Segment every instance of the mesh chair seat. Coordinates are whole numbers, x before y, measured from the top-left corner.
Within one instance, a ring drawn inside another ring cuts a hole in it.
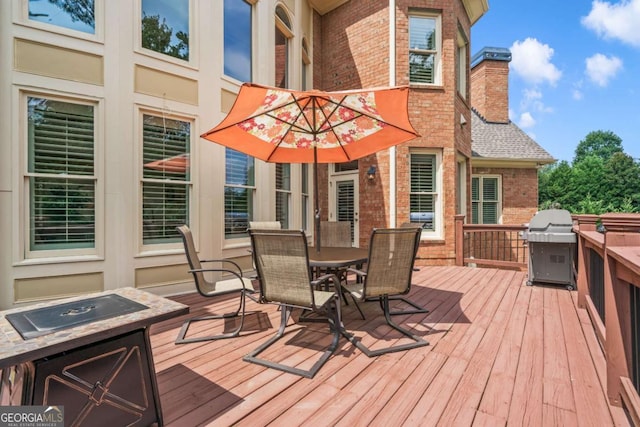
[[[189,272],[193,275],[196,288],[199,294],[205,297],[214,297],[234,293],[238,294],[239,304],[237,310],[229,313],[208,315],[192,318],[185,321],[174,343],[180,344],[222,339],[237,337],[240,333],[244,324],[245,313],[245,296],[250,296],[255,292],[252,281],[242,276],[242,270],[238,264],[228,259],[205,260],[198,257],[191,231],[187,225],[176,227],[184,243],[185,252],[190,268]],[[239,324],[233,331],[216,335],[187,337],[188,331],[192,323],[217,319],[228,319],[230,318],[239,318]],[[207,280],[204,273],[232,276],[233,278],[215,281]],[[208,264],[212,263],[215,267],[203,268],[201,264]]]
[[[328,291],[320,286],[330,281],[339,289],[338,278],[334,275],[325,275],[315,280],[311,279],[308,257],[306,236],[303,231],[289,230],[263,230],[249,229],[252,246],[252,252],[260,283],[260,302],[277,304],[281,306],[281,322],[277,334],[245,356],[243,360],[309,378],[313,377],[335,351],[338,345],[341,334],[345,333],[342,326],[338,291]],[[319,313],[327,318],[333,337],[332,342],[310,369],[303,369],[259,357],[265,350],[280,340],[285,334],[285,330],[293,308],[299,308]]]
[[[407,294],[410,290],[411,278],[420,238],[420,228],[397,228],[395,229],[374,229],[371,236],[369,248],[369,254],[366,272],[350,269],[360,277],[363,281],[350,284],[341,284],[342,288],[348,292],[356,299],[362,301],[379,300],[387,323],[391,327],[414,341],[408,344],[402,344],[376,350],[372,350],[363,345],[361,341],[351,338],[352,343],[369,357],[377,356],[386,353],[405,350],[428,345],[427,341],[394,323],[390,317],[389,300],[401,295]]]

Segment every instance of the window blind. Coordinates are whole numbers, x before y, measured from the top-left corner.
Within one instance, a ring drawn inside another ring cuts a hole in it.
[[[94,106],[77,104],[41,98],[28,97],[28,178],[29,184],[30,250],[44,250],[95,247],[95,200],[96,182],[94,174]]]
[[[190,133],[191,124],[188,122],[144,114],[143,119],[143,174],[142,191],[143,195],[142,218],[142,229],[143,245],[154,244],[171,243],[181,241],[175,227],[189,223],[189,211],[190,167],[189,163]]]

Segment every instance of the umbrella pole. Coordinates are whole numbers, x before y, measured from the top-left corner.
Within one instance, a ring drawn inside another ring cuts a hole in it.
[[[317,149],[314,144],[314,163],[313,167],[314,177],[314,196],[315,212],[314,216],[315,236],[315,249],[318,254],[321,248],[320,227],[320,213],[318,185],[318,170],[317,153]]]

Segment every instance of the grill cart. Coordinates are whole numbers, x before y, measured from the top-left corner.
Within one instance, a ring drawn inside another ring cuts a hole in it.
[[[576,234],[572,230],[573,223],[569,211],[558,209],[541,210],[533,216],[523,237],[528,242],[529,250],[528,275],[527,285],[531,285],[535,282],[539,282],[564,285],[570,290],[575,289],[575,282],[576,272],[575,265],[577,242]]]

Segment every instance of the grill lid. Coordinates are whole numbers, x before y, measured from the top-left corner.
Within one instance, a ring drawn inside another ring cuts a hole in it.
[[[540,211],[534,215],[529,224],[529,234],[537,232],[554,233],[566,233],[571,232],[573,224],[571,216],[568,210],[554,209],[549,209]]]

